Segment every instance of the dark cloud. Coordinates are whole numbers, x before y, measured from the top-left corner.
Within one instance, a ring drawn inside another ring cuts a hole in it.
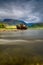
[[[7,18],[12,18],[25,20],[27,22],[43,22],[43,0],[0,0],[0,19]]]

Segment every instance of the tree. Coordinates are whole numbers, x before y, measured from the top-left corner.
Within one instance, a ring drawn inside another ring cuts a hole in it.
[[[5,28],[5,24],[1,23],[0,24],[0,28]]]

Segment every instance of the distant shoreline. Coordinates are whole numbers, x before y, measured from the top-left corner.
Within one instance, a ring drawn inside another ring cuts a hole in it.
[[[0,32],[15,32],[19,31],[23,31],[25,30],[13,29],[12,29],[0,28]],[[27,28],[29,29],[25,29],[28,30],[43,30],[43,28]]]

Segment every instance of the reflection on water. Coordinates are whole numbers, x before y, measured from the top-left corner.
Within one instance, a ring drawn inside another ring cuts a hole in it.
[[[22,39],[26,40],[33,39],[43,39],[43,30],[26,30],[24,31],[11,32],[0,32],[0,39]]]

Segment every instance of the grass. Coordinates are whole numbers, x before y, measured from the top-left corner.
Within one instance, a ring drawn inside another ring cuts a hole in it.
[[[43,27],[29,27],[27,28],[31,30],[32,29],[37,30],[41,30],[42,29],[43,31]]]
[[[2,32],[7,31],[5,32],[12,31],[17,31],[17,29],[11,28],[0,28],[0,32]]]
[[[31,53],[35,51],[31,49],[26,47],[26,46],[13,45],[13,46],[2,45],[2,47],[0,44],[0,65],[43,65],[43,55],[38,54],[40,55],[33,53]]]

